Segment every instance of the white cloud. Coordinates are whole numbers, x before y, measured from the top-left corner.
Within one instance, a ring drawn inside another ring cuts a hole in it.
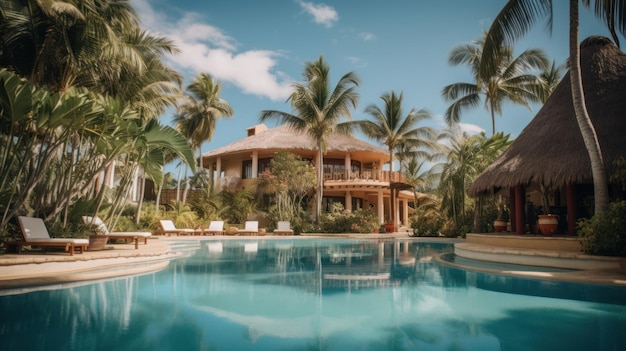
[[[469,135],[477,135],[484,132],[486,131],[481,127],[477,125],[465,123],[458,123],[458,127],[461,131],[466,133]]]
[[[338,21],[339,17],[337,11],[333,7],[323,4],[315,4],[311,2],[297,1],[302,8],[304,10],[312,16],[315,23],[322,24],[329,28],[333,26],[334,22]]]
[[[359,34],[360,38],[364,41],[368,41],[373,40],[377,37],[372,33],[368,32],[363,32]]]
[[[432,120],[436,126],[433,126],[437,129],[450,131],[454,133],[465,133],[468,135],[477,135],[486,131],[483,128],[477,125],[468,123],[458,123],[452,127],[448,127],[447,123],[445,121],[444,115],[439,114],[435,114],[432,116]]]
[[[291,93],[291,81],[285,73],[276,70],[277,60],[281,53],[269,50],[254,50],[238,52],[237,48],[239,43],[218,28],[203,22],[198,14],[186,13],[177,21],[151,7],[147,0],[132,0],[133,7],[137,10],[144,26],[150,30],[170,38],[180,50],[180,54],[172,57],[172,64],[177,68],[209,73],[217,80],[230,83],[240,88],[244,93],[267,97],[275,101],[284,101]]]

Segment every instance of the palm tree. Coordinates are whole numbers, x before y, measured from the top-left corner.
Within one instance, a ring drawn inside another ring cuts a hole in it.
[[[478,106],[483,97],[485,110],[490,111],[492,126],[492,134],[495,134],[495,115],[501,115],[503,104],[508,101],[530,108],[529,103],[538,101],[536,92],[542,84],[539,78],[529,72],[536,69],[544,69],[547,65],[547,60],[543,51],[538,49],[528,49],[518,56],[514,57],[512,47],[502,46],[494,58],[496,67],[492,74],[484,75],[480,70],[484,39],[485,34],[481,39],[468,44],[455,46],[449,56],[449,63],[453,65],[468,64],[471,70],[475,82],[469,83],[463,82],[451,84],[443,88],[442,95],[446,101],[453,101],[445,114],[445,119],[449,126],[459,122],[461,113],[465,110]]]
[[[456,229],[460,229],[466,224],[467,214],[470,209],[467,205],[468,201],[466,193],[469,186],[481,172],[499,156],[510,144],[509,136],[499,132],[488,139],[484,134],[469,136],[464,133],[455,135],[451,139],[447,154],[448,158],[443,165],[439,185],[439,191],[442,197],[441,202],[441,210],[451,219]],[[475,207],[474,214],[476,219],[479,208]]]
[[[418,194],[419,192],[423,193],[433,188],[439,178],[439,170],[441,166],[440,164],[432,165],[429,162],[433,160],[429,158],[425,159],[416,157],[411,157],[405,164],[403,173],[407,184],[411,185],[414,197],[414,205],[416,209],[419,205],[420,201]]]
[[[174,120],[179,130],[188,137],[193,149],[198,149],[199,168],[203,169],[202,158],[202,143],[212,140],[215,129],[216,121],[224,116],[230,118],[234,115],[234,111],[228,102],[220,98],[221,87],[221,83],[215,82],[209,74],[201,73],[198,77],[192,79],[192,83],[187,88],[189,95],[187,101],[180,107],[179,112],[175,115]],[[209,177],[208,189],[210,193],[213,183],[211,174]],[[187,187],[186,185],[183,203],[185,203]]]
[[[91,0],[77,1],[27,1],[10,0],[3,1],[0,22],[0,44],[3,48],[0,52],[0,62],[35,84],[46,86],[53,91],[63,91],[74,85],[96,87],[103,76],[108,75],[115,78],[132,71],[143,69],[144,61],[136,52],[128,47],[124,35],[135,31],[139,25],[136,13],[128,1]]]
[[[584,92],[582,84],[580,61],[578,0],[570,0],[569,27],[569,57],[570,79],[573,103],[576,119],[589,155],[594,186],[595,213],[599,213],[608,209],[609,200],[608,193],[608,179],[597,135],[586,108]],[[503,45],[509,45],[521,37],[542,17],[547,17],[550,30],[552,23],[552,0],[509,0],[495,19],[488,32],[485,42],[482,59],[481,72],[493,72],[495,68],[495,57],[499,47]],[[626,0],[596,0],[594,8],[596,16],[603,19],[606,23],[614,39],[618,39],[615,33],[616,24],[622,35],[626,35],[626,14],[623,10],[626,6]],[[590,7],[590,0],[582,0],[583,6]]]
[[[192,83],[187,88],[192,99],[190,103],[190,112],[191,123],[194,128],[191,137],[194,146],[198,148],[199,152],[199,166],[203,168],[201,156],[201,144],[205,141],[211,141],[215,130],[216,121],[224,117],[231,118],[234,114],[234,110],[228,102],[220,98],[221,86],[221,82],[215,82],[209,74],[205,73],[201,73],[198,77],[192,79]]]
[[[541,102],[545,103],[556,88],[562,78],[565,67],[566,66],[562,65],[557,66],[554,60],[551,65],[540,72],[539,78],[540,78],[542,83],[539,87],[539,89],[536,94]]]
[[[316,196],[316,221],[319,221],[321,214],[323,191],[323,157],[326,147],[326,139],[334,132],[350,134],[352,126],[348,121],[342,122],[342,120],[351,118],[350,108],[356,108],[359,98],[356,89],[359,83],[357,76],[352,71],[341,77],[334,89],[330,88],[330,67],[324,60],[321,55],[318,60],[306,63],[303,75],[306,81],[304,84],[298,83],[293,84],[294,90],[288,100],[296,114],[273,110],[262,111],[260,117],[261,122],[271,119],[278,119],[281,123],[285,123],[295,130],[305,132],[315,141],[318,151],[318,180]]]
[[[415,150],[422,148],[432,148],[433,144],[431,141],[434,133],[430,127],[417,127],[418,124],[431,117],[429,112],[424,109],[416,110],[412,108],[407,115],[403,115],[402,104],[403,98],[403,94],[397,95],[393,90],[392,92],[380,96],[384,103],[383,109],[373,104],[366,107],[365,112],[371,116],[374,120],[355,121],[354,124],[359,126],[365,135],[387,146],[389,154],[390,188],[391,192],[391,219],[394,229],[396,225],[395,196],[396,191],[392,186],[392,180],[391,175],[393,171],[394,158],[394,154],[399,148],[407,146]]]
[[[439,181],[443,164],[439,163],[431,164],[443,156],[437,151],[425,157],[422,156],[412,155],[405,161],[403,174],[405,178],[405,182],[410,185],[413,192],[414,200],[414,213],[411,222],[411,226],[413,229],[413,236],[426,234],[431,235],[435,235],[435,224],[441,222],[443,218],[439,204],[439,199],[434,193],[436,186]]]

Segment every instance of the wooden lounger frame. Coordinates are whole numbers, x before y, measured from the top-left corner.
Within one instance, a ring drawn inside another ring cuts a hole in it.
[[[73,257],[75,249],[78,249],[79,253],[82,254],[87,250],[88,244],[80,244],[57,242],[34,242],[20,241],[16,240],[14,241],[9,241],[5,243],[6,247],[6,253],[13,252],[20,254],[23,246],[30,246],[41,247],[43,252],[45,252],[46,247],[63,247],[65,251],[70,253]]]
[[[119,235],[114,233],[110,233],[108,234],[107,234],[110,240],[112,239],[115,240],[132,240],[134,241],[135,249],[138,249],[139,240],[143,238],[144,244],[147,244],[148,238],[147,236],[139,236],[130,234],[126,235]]]

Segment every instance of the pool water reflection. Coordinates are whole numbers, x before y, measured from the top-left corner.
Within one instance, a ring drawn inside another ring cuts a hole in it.
[[[580,350],[626,350],[626,290],[622,289],[513,278],[462,270],[435,263],[431,257],[452,250],[451,244],[431,242],[359,240],[268,239],[258,240],[203,241],[190,248],[189,256],[172,261],[168,269],[156,273],[0,297],[0,350],[367,350],[451,350],[536,350],[557,349]]]

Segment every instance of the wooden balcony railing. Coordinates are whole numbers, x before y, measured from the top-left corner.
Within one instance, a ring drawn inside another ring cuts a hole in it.
[[[386,182],[404,182],[405,178],[398,172],[395,171],[393,172],[381,170],[365,170],[362,172],[353,172],[351,171],[330,173],[326,172],[324,174],[324,180],[326,181],[333,180],[337,181],[344,180],[368,180]]]

